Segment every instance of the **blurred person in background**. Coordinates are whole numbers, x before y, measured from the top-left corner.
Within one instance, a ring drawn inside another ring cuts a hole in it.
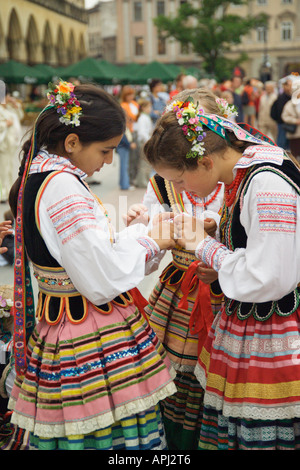
[[[150,138],[152,134],[153,128],[153,124],[150,116],[152,108],[151,101],[143,99],[139,101],[140,111],[139,116],[137,122],[137,141],[139,149],[139,154],[140,156],[138,173],[136,181],[136,186],[140,188],[147,188],[148,183],[151,176],[152,169],[149,163],[145,158],[143,149],[145,144]]]
[[[182,84],[183,79],[185,76],[185,74],[181,73],[176,78],[175,84],[176,88],[170,92],[170,94],[169,96],[171,100],[177,94],[182,91],[183,91],[183,82]]]
[[[139,112],[139,107],[138,103],[135,98],[136,94],[134,88],[128,85],[124,85],[121,91],[120,99],[120,103],[122,107],[126,113],[127,119],[127,125],[132,137],[132,143],[136,143],[137,138],[135,126]],[[134,186],[137,175],[138,169],[139,155],[137,145],[131,145],[129,151],[129,174],[130,186]]]
[[[127,117],[126,122],[126,129],[120,142],[116,150],[118,154],[120,159],[119,178],[119,184],[121,190],[131,190],[135,187],[130,185],[129,165],[130,159],[130,150],[137,150],[137,144],[133,140],[132,134],[128,124],[130,119],[126,116]]]
[[[182,82],[183,90],[190,89],[194,89],[198,88],[198,79],[191,75],[185,75],[182,80]]]
[[[277,145],[282,148],[287,149],[289,148],[289,142],[287,138],[285,129],[282,125],[283,123],[282,116],[282,112],[285,105],[291,98],[292,88],[292,82],[293,78],[291,75],[284,77],[278,82],[282,87],[282,92],[278,94],[278,98],[274,102],[271,108],[271,118],[277,122]]]
[[[150,95],[150,99],[152,107],[152,108],[150,116],[152,120],[153,124],[155,124],[158,119],[162,114],[166,105],[166,100],[163,96],[162,94],[164,91],[164,87],[162,81],[159,79],[154,79],[149,83]]]
[[[7,202],[9,191],[17,176],[18,162],[17,156],[22,135],[21,120],[24,115],[21,103],[8,93],[6,93],[5,103],[0,105],[0,165],[1,169],[0,180],[0,198],[1,202]]]
[[[261,96],[260,99],[258,113],[258,127],[262,133],[270,137],[275,143],[277,140],[277,135],[278,133],[277,124],[271,116],[271,109],[273,104],[277,98],[277,94],[275,90],[275,82],[271,81],[267,81],[264,86],[264,91]]]
[[[248,79],[244,87],[241,97],[243,108],[244,118],[245,122],[249,124],[253,127],[255,127],[256,108],[255,107],[255,91],[250,79]]]
[[[286,129],[286,134],[289,141],[290,150],[294,157],[300,162],[300,79],[299,77],[293,81],[292,86],[292,98],[284,106],[282,113],[282,118],[283,122],[290,126],[290,130]]]

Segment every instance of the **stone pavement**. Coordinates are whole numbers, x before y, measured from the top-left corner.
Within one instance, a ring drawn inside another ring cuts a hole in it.
[[[137,188],[131,191],[121,191],[118,184],[119,176],[119,157],[115,153],[112,165],[105,165],[102,169],[100,173],[94,175],[92,179],[101,182],[101,184],[91,185],[91,189],[101,200],[106,208],[114,226],[118,232],[124,228],[122,217],[132,203],[141,202],[146,189]],[[151,292],[162,270],[171,259],[170,253],[167,253],[162,261],[160,265],[159,270],[146,277],[138,286],[142,294],[147,298]],[[7,284],[13,284],[13,267],[9,266],[2,266],[0,269],[0,285]],[[4,220],[3,215],[9,207],[8,204],[0,203],[0,221]],[[32,281],[36,295],[36,281],[32,275]]]

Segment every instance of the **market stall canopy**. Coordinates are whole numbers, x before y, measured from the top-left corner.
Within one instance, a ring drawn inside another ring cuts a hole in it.
[[[47,83],[47,80],[43,73],[35,68],[13,60],[0,64],[0,80],[2,80],[8,84],[23,84],[21,83],[30,84],[38,84]]]
[[[48,81],[56,81],[59,77],[60,79],[60,74],[58,70],[51,66],[47,64],[38,64],[34,66],[35,69],[39,71],[44,75],[45,79],[45,83],[48,83]]]
[[[110,68],[101,63],[100,61],[91,57],[87,57],[74,64],[69,66],[62,70],[60,70],[60,74],[61,78],[66,79],[77,78],[81,81],[93,81],[102,84],[112,84],[112,77]]]
[[[114,83],[120,83],[127,82],[130,78],[125,68],[120,66],[119,66],[105,60],[99,60],[99,63],[101,66],[108,74],[111,78],[111,82]]]
[[[133,83],[133,81],[137,73],[142,69],[143,65],[141,65],[137,63],[132,62],[121,66],[120,67],[122,71],[122,78],[121,82],[124,83]]]
[[[141,67],[141,69],[137,72],[135,76],[132,80],[133,83],[147,83],[153,79],[159,79],[166,83],[167,82],[172,81],[176,78],[177,74],[175,70],[170,68],[165,64],[155,61],[154,61]]]

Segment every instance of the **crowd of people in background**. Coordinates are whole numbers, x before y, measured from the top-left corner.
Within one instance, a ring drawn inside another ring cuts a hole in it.
[[[255,78],[245,79],[239,76],[224,79],[219,83],[212,79],[204,79],[198,80],[192,75],[180,74],[172,85],[167,85],[157,79],[152,80],[147,87],[135,87],[126,85],[119,90],[115,88],[114,93],[120,100],[128,116],[128,129],[129,139],[125,137],[118,149],[120,157],[120,188],[126,190],[138,187],[146,188],[151,174],[151,169],[143,157],[143,145],[149,137],[157,119],[162,113],[168,101],[174,99],[180,91],[202,87],[208,88],[217,96],[236,106],[238,113],[235,119],[237,123],[245,122],[257,128],[281,147],[290,151],[300,161],[300,107],[291,103],[292,85],[295,75],[288,75],[277,82],[269,80],[264,83]]]
[[[213,79],[198,79],[194,76],[181,73],[173,83],[164,84],[160,79],[152,79],[147,85],[118,85],[105,88],[119,100],[127,116],[127,127],[126,132],[117,150],[120,170],[119,177],[119,186],[121,190],[133,190],[137,188],[145,188],[153,172],[143,155],[143,146],[150,136],[156,122],[163,112],[167,102],[175,98],[177,94],[185,90],[201,87],[208,88],[217,96],[236,106],[238,114],[235,119],[237,123],[245,122],[259,129],[281,147],[290,151],[296,158],[300,159],[300,105],[294,105],[291,101],[293,74],[284,77],[277,82],[273,81],[262,82],[255,78],[246,78],[236,75],[218,82]],[[2,171],[0,177],[0,201],[6,203],[9,189],[16,176],[18,162],[15,157],[22,134],[21,126],[26,116],[26,108],[15,90],[13,93],[7,93],[5,102],[0,105],[0,158]],[[33,86],[25,103],[28,108],[28,102],[42,109],[46,104],[43,87]],[[26,121],[25,127],[29,126]]]

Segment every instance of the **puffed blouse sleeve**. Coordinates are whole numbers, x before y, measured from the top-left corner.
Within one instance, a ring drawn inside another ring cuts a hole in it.
[[[41,234],[50,253],[66,271],[78,291],[96,305],[106,303],[121,293],[138,285],[145,276],[145,263],[159,252],[159,246],[147,234],[146,227],[141,224],[120,234],[114,233],[108,222],[108,216],[102,206],[79,180],[73,174],[61,173],[50,180],[45,189],[40,200],[38,211]]]
[[[300,199],[296,191],[289,183],[279,176],[270,172],[265,172],[257,175],[253,178],[243,199],[240,216],[240,221],[245,230],[247,237],[246,248],[236,248],[233,252],[209,236],[199,244],[196,250],[196,256],[215,269],[218,273],[220,285],[225,295],[229,298],[245,302],[263,302],[280,299],[295,289],[300,280]]]

